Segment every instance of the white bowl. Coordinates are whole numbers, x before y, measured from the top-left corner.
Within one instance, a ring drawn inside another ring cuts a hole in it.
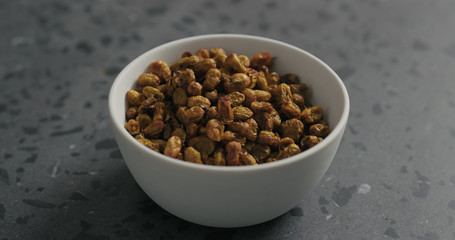
[[[334,157],[345,129],[349,112],[349,98],[345,86],[335,72],[322,61],[305,51],[285,43],[261,37],[232,34],[217,34],[192,37],[170,42],[154,48],[141,55],[124,68],[114,81],[109,94],[109,105],[110,117],[115,137],[123,157],[131,173],[139,185],[150,198],[165,210],[178,217],[197,224],[218,227],[239,227],[257,224],[277,217],[293,208],[311,192],[326,172]],[[132,89],[139,75],[145,71],[150,63],[157,60],[163,60],[170,64],[177,61],[182,53],[186,51],[196,52],[200,48],[222,47],[227,51],[250,56],[266,51],[276,58],[274,68],[279,74],[296,73],[301,80],[309,85],[312,92],[312,103],[321,107],[324,111],[324,118],[333,130],[323,141],[312,148],[286,159],[256,166],[238,166],[234,167],[201,165],[178,160],[163,155],[149,149],[139,143],[124,129],[126,105],[125,95],[128,90]]]

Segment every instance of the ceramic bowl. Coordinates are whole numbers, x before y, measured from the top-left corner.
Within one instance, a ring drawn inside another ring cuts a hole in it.
[[[135,59],[122,70],[113,83],[109,96],[109,110],[113,132],[125,162],[135,180],[147,195],[160,206],[171,214],[188,221],[202,225],[218,227],[239,227],[257,224],[276,218],[299,204],[316,186],[328,169],[335,155],[347,123],[349,111],[349,98],[344,84],[332,69],[319,59],[304,50],[282,42],[257,36],[230,34],[218,34],[191,37],[170,42],[151,49]],[[137,142],[124,128],[126,104],[125,93],[133,88],[139,75],[145,71],[150,63],[157,60],[163,60],[170,64],[177,61],[184,51],[196,52],[200,48],[208,48],[222,47],[228,52],[233,52],[251,57],[257,53],[268,52],[275,57],[274,71],[281,73],[296,73],[302,81],[308,84],[312,92],[311,102],[324,110],[324,118],[331,128],[331,133],[321,142],[312,148],[286,159],[256,166],[239,166],[233,167],[200,165],[171,158],[151,150]]]

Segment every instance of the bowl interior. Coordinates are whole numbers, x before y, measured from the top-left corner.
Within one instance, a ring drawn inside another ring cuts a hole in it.
[[[291,73],[295,73],[300,77],[301,81],[308,84],[312,92],[311,101],[314,105],[319,105],[324,111],[324,119],[328,122],[332,132],[323,142],[308,150],[302,153],[314,151],[323,148],[324,141],[328,141],[332,136],[330,135],[342,134],[348,116],[349,108],[349,101],[347,92],[342,82],[332,69],[320,60],[307,52],[288,44],[273,40],[264,38],[245,35],[227,34],[218,34],[193,37],[170,42],[157,47],[145,53],[137,58],[132,62],[119,74],[112,87],[109,97],[109,108],[113,124],[119,128],[123,128],[125,120],[125,112],[127,105],[125,98],[126,91],[132,89],[136,82],[139,75],[145,71],[150,63],[157,60],[163,60],[170,65],[178,60],[183,52],[187,51],[194,52],[201,48],[208,48],[221,47],[229,53],[233,52],[251,57],[257,53],[268,52],[275,58],[273,70],[280,74]],[[124,129],[123,131],[125,136],[129,135]]]

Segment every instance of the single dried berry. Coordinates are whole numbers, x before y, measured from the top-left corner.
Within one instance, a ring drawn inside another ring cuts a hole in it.
[[[173,136],[168,139],[168,140],[165,148],[163,154],[164,152],[164,155],[175,158],[179,155],[180,152],[182,147],[182,143],[181,139],[177,136]]]
[[[169,67],[166,62],[159,60],[158,61],[152,62],[149,66],[149,70],[152,74],[156,75],[162,79],[163,81],[170,78],[171,76],[171,71]]]
[[[189,123],[193,123],[198,121],[202,119],[204,115],[205,112],[202,107],[198,106],[195,106],[191,107],[185,111],[183,116],[184,120],[184,122]]]
[[[226,165],[226,161],[223,148],[217,148],[214,153],[213,156],[213,165],[220,166],[224,166]]]
[[[271,66],[273,63],[272,58],[268,52],[263,52],[265,53],[261,53],[257,54],[251,58],[251,67],[257,69],[257,70],[261,70],[263,66],[271,67]]]
[[[271,114],[270,114],[266,112],[258,112],[260,113],[256,113],[253,117],[256,121],[258,125],[262,130],[271,131],[274,129],[275,125],[274,126],[274,121]]]
[[[225,149],[226,153],[226,157],[225,157],[227,165],[230,166],[235,166],[239,165],[239,156],[242,149],[240,143],[235,141],[232,141],[227,143]]]
[[[278,160],[290,157],[291,156],[295,155],[301,152],[301,151],[298,145],[295,144],[291,144],[284,148],[285,149],[280,150],[277,156],[277,158]]]
[[[146,136],[150,138],[155,138],[159,137],[159,134],[162,133],[163,130],[165,126],[164,122],[160,121],[152,121],[143,131],[145,135]]]
[[[185,161],[199,164],[203,164],[202,160],[201,159],[201,155],[196,149],[192,147],[189,147],[185,149],[184,154],[184,159]]]
[[[140,138],[142,139],[137,139],[138,142],[147,147],[155,151],[160,152],[159,147],[159,145],[155,143],[154,144],[151,140],[144,138]]]
[[[260,144],[254,144],[256,145],[252,148],[251,153],[259,163],[264,163],[271,153],[271,150],[269,146],[268,145]]]
[[[314,107],[305,108],[301,113],[300,118],[302,122],[310,124],[316,123],[322,120],[323,113],[322,109],[318,106],[314,106]]]
[[[140,123],[133,119],[131,119],[125,124],[125,128],[132,136],[136,135],[140,133]]]
[[[203,87],[199,82],[194,81],[190,83],[189,82],[187,89],[187,91],[189,96],[194,96],[201,95]]]
[[[221,72],[216,68],[212,68],[208,70],[206,74],[205,80],[203,83],[203,88],[208,91],[211,91],[215,89],[220,82]]]
[[[129,90],[126,95],[126,96],[128,103],[134,106],[138,106],[141,105],[142,101],[143,101],[147,98],[144,95],[134,90]]]
[[[319,123],[317,124],[313,124],[315,125],[310,126],[309,130],[309,134],[312,135],[319,137],[325,138],[330,133],[330,129],[329,129],[328,125]]]
[[[159,77],[157,75],[150,73],[144,73],[140,75],[137,82],[139,86],[145,87],[146,86],[158,87],[159,86],[161,81]]]
[[[247,151],[243,150],[240,152],[239,159],[239,165],[257,165],[256,159],[250,154]]]
[[[294,140],[294,142],[298,142],[303,134],[304,130],[304,125],[300,120],[294,118],[292,119],[287,120],[281,124],[281,135],[284,139],[288,137]]]
[[[187,85],[196,80],[195,74],[193,70],[189,68],[186,68],[186,69],[179,71],[179,73],[178,77],[175,78],[175,81],[178,87],[181,87]]]
[[[233,141],[234,141],[238,142],[242,144],[246,143],[246,137],[243,137],[241,136],[237,133],[230,131],[225,131],[223,134],[221,141],[221,142],[226,143]]]
[[[238,107],[234,107],[232,110],[234,114],[234,120],[237,121],[244,121],[252,117],[253,116],[253,112],[248,108],[243,106],[236,106]]]
[[[202,48],[198,50],[196,54],[198,56],[202,58],[208,58],[210,57],[210,53],[208,49],[207,49]]]
[[[240,92],[245,96],[245,100],[244,100],[243,104],[248,107],[254,102],[257,101],[256,92],[254,90],[247,88]]]
[[[274,72],[269,72],[271,73],[266,74],[266,79],[269,86],[272,85],[276,85],[280,83],[280,77],[278,73]]]
[[[301,141],[300,142],[300,146],[305,150],[310,148],[316,145],[324,139],[320,137],[309,135],[304,137],[303,137]]]
[[[279,150],[282,150],[289,146],[291,144],[295,144],[294,140],[292,138],[286,137],[284,137],[280,139],[279,146]]]
[[[186,90],[182,88],[177,88],[174,92],[173,97],[173,101],[176,106],[183,106],[187,105],[188,96]]]
[[[234,92],[232,92],[227,95],[231,100],[232,104],[232,106],[237,106],[241,105],[244,101],[245,100],[245,96],[241,93],[236,91]]]
[[[280,139],[279,135],[270,131],[261,131],[258,136],[257,141],[258,143],[268,145],[272,147],[277,148],[279,144]]]
[[[226,78],[223,84],[225,90],[229,93],[236,92],[234,91],[240,92],[244,90],[251,82],[250,78],[245,74],[243,73],[235,73]]]
[[[252,111],[256,113],[263,112],[271,113],[274,109],[273,105],[269,102],[260,102],[256,101],[256,102],[251,103],[250,108],[251,106]]]
[[[247,133],[245,135],[246,138],[251,141],[256,141],[258,130],[258,125],[256,121],[252,118],[249,119],[244,122],[247,123],[249,125]]]
[[[155,98],[160,101],[163,101],[165,98],[164,94],[157,88],[151,87],[152,86],[147,86],[142,89],[142,93],[148,98]]]
[[[272,93],[278,105],[281,105],[289,101],[292,101],[292,94],[289,85],[283,83],[276,86],[278,87],[274,89]]]
[[[176,70],[178,71],[180,68],[180,70],[190,68],[194,68],[195,65],[199,62],[200,58],[199,56],[193,55],[191,56],[182,58],[177,62],[177,66],[178,66]]]
[[[250,125],[248,123],[244,122],[233,122],[233,123],[229,125],[229,130],[233,132],[237,133],[241,136],[245,137],[247,136]]]
[[[204,97],[199,95],[200,96],[193,96],[188,98],[187,102],[187,106],[190,108],[195,106],[199,106],[200,107],[204,110],[208,110],[211,104],[209,100],[210,99],[208,99]]]
[[[225,58],[224,67],[225,67],[239,73],[244,73],[247,71],[247,67],[245,66],[243,61],[239,58],[237,54],[233,53],[230,53],[226,59]]]
[[[221,141],[222,137],[224,133],[224,126],[221,122],[216,119],[212,119],[208,121],[206,127],[206,131],[207,137],[214,141],[218,142]]]
[[[128,109],[126,113],[126,118],[127,120],[131,119],[135,119],[137,117],[138,113],[138,107],[134,106],[129,108]]]
[[[208,120],[217,118],[218,111],[216,106],[211,106],[207,111],[205,117],[206,115],[206,119]]]
[[[218,107],[217,105],[218,110],[218,114],[217,118],[224,124],[229,125],[233,122],[234,118],[234,114],[231,107],[232,102],[230,98],[227,96],[223,96],[219,98],[218,103]]]
[[[301,112],[299,107],[291,100],[290,100],[281,105],[281,113],[286,117],[291,119],[292,118],[299,118],[299,116]]]
[[[260,102],[262,101],[263,102],[267,102],[271,100],[272,96],[270,92],[262,90],[254,90],[256,96],[256,100]]]
[[[208,58],[206,58],[201,60],[194,65],[194,70],[196,75],[198,76],[202,76],[206,74],[210,69],[212,69],[216,68],[216,63],[214,59]]]
[[[211,48],[209,52],[210,56],[211,57],[215,57],[215,56],[220,54],[223,55],[227,55],[226,51],[224,49],[220,48],[212,48],[212,50]]]
[[[141,128],[144,129],[152,122],[152,118],[147,114],[144,113],[140,114],[136,117],[136,121],[139,122]]]
[[[305,107],[305,100],[303,96],[299,94],[295,93],[293,94],[292,95],[292,100],[300,109],[304,109]]]

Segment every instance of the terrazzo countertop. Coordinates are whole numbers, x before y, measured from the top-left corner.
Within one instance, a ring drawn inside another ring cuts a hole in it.
[[[455,239],[455,62],[455,0],[421,0],[285,1],[191,1],[91,0],[69,1],[45,0],[0,1],[0,240],[25,239],[321,239]],[[237,33],[264,36],[287,42],[312,53],[330,65],[345,82],[351,99],[351,114],[345,134],[331,167],[311,195],[287,213],[266,223],[244,228],[222,229],[196,225],[174,217],[155,204],[137,185],[129,172],[115,143],[108,118],[107,100],[109,88],[115,77],[126,64],[145,51],[166,42],[184,37],[210,33]]]

